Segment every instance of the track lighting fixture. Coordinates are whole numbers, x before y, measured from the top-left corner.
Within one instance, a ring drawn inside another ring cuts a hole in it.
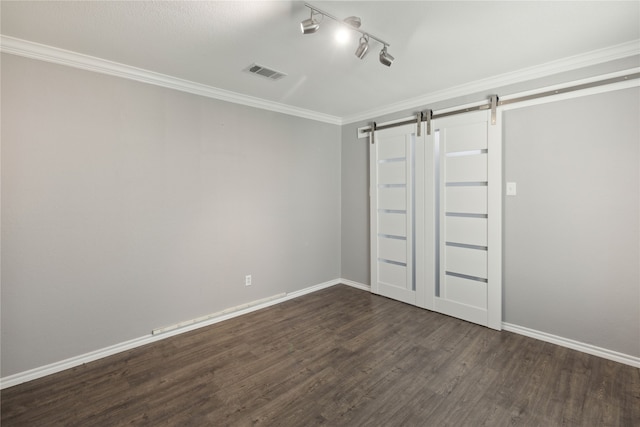
[[[318,21],[314,18],[314,11],[315,10],[311,9],[311,14],[310,18],[307,19],[302,21],[300,25],[302,33],[305,34],[310,34],[314,33],[319,29],[319,25]]]
[[[387,46],[385,45],[381,51],[379,57],[380,62],[384,65],[389,66],[393,63],[394,59],[394,57],[387,52]]]
[[[368,50],[369,45],[368,44],[368,37],[366,36],[362,36],[359,41],[359,45],[355,53],[355,54],[359,59],[363,59],[365,56]]]
[[[383,40],[375,36],[360,29],[361,25],[361,19],[355,16],[351,16],[341,20],[330,14],[321,10],[305,2],[305,6],[309,8],[311,12],[310,18],[302,21],[300,27],[303,34],[311,34],[316,32],[319,28],[319,23],[314,16],[319,15],[332,19],[343,25],[350,30],[359,32],[362,36],[360,37],[358,46],[354,54],[360,59],[364,58],[369,48],[369,42],[371,38],[383,45],[380,55],[380,62],[384,65],[391,66],[395,58],[386,51],[390,44]]]

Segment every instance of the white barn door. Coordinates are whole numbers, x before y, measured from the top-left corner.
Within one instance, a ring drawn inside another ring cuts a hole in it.
[[[375,293],[496,329],[501,329],[502,313],[501,247],[502,209],[502,151],[500,113],[496,117],[496,124],[491,124],[491,111],[480,111],[431,121],[432,134],[427,136],[423,124],[418,137],[416,124],[376,131],[370,150],[371,243],[371,291]]]
[[[432,286],[428,293],[433,296],[433,310],[499,330],[502,320],[501,240],[502,218],[502,154],[500,113],[495,116],[496,123],[491,124],[491,111],[481,111],[436,120],[432,124],[433,132],[428,137],[428,143],[433,146],[434,154],[436,195],[435,200],[435,268]]]
[[[423,168],[416,164],[416,160],[423,157],[425,136],[423,131],[417,136],[417,125],[408,125],[375,132],[374,142],[370,147],[370,197],[371,239],[371,292],[414,305],[421,305],[425,288],[418,289],[418,282],[421,264],[416,262],[417,253],[416,248],[416,230],[422,230],[422,224],[417,224],[416,220],[422,217],[422,207],[419,202],[423,187]]]

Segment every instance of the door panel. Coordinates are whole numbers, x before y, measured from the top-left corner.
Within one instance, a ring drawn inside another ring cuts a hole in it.
[[[383,187],[378,189],[378,197],[379,209],[390,210],[406,210],[407,206],[407,195],[406,188],[385,188]]]
[[[484,136],[487,132],[487,122],[478,122],[470,124],[454,125],[446,129],[445,152],[449,153],[454,152],[461,152],[485,149],[487,148],[487,140]]]
[[[445,269],[444,274],[450,272],[456,274],[460,274],[477,278],[487,279],[487,251],[482,249],[469,248],[450,246],[446,246],[444,254],[444,260],[443,264]]]
[[[445,166],[447,173],[447,182],[455,183],[474,182],[487,182],[487,155],[483,153],[479,153],[474,155],[465,155],[446,157],[446,162]]]
[[[477,246],[487,246],[487,218],[461,217],[457,217],[449,216],[445,218],[445,233],[447,236],[448,241],[456,243],[464,243]]]
[[[487,283],[449,275],[445,277],[447,282],[445,287],[446,293],[445,298],[450,300],[457,301],[460,303],[472,306],[485,310],[487,306]]]
[[[478,112],[437,120],[432,123],[434,131],[427,141],[433,143],[439,168],[436,193],[438,211],[436,218],[437,271],[432,293],[434,310],[497,329],[501,328],[501,163],[501,137],[499,119],[497,125],[490,125],[488,112]]]
[[[479,186],[473,187],[469,187],[445,187],[445,198],[447,202],[447,208],[449,212],[455,213],[478,214],[486,214],[488,210],[488,201],[487,186]]]
[[[394,283],[396,287],[403,288],[399,284],[406,283],[407,279],[407,271],[406,267],[396,264],[392,264],[387,262],[383,262],[379,264],[378,269],[379,278],[380,282],[389,285],[394,286]]]
[[[378,233],[384,235],[406,236],[406,226],[407,228],[406,219],[406,215],[400,215],[392,213],[385,213],[383,212],[378,214]]]
[[[417,305],[416,275],[415,218],[418,209],[415,194],[416,186],[421,189],[423,184],[416,185],[416,153],[423,153],[423,148],[417,148],[418,144],[424,145],[424,137],[417,137],[417,126],[398,127],[376,132],[374,136],[374,143],[370,145],[371,242],[371,266],[372,292],[412,304]]]
[[[437,298],[434,302],[434,311],[436,311],[454,317],[485,326],[487,326],[487,310],[482,308],[477,307],[459,302],[452,299],[442,298]]]
[[[393,162],[388,162],[379,164],[378,181],[379,184],[397,184],[404,183],[406,179],[406,163],[403,161],[395,161]]]
[[[378,256],[379,260],[392,261],[399,263],[407,263],[407,243],[405,239],[397,239],[384,237],[383,235],[378,235],[378,242],[379,247]]]
[[[385,140],[384,144],[379,144],[376,149],[378,159],[382,164],[390,159],[406,159],[407,150],[405,136],[402,132],[391,132],[381,131],[376,134],[377,137],[381,137]]]

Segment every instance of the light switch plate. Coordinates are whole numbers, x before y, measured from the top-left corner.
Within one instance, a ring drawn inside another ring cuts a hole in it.
[[[506,195],[509,196],[516,196],[517,192],[516,183],[514,182],[507,182],[506,185]]]

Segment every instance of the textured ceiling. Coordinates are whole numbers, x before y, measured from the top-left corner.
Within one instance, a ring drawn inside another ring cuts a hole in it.
[[[120,1],[44,1],[1,1],[1,33],[5,35],[86,54],[222,89],[339,117],[346,117],[445,89],[631,41],[640,39],[640,1],[505,2],[359,1],[328,2],[320,1],[311,3],[341,18],[353,15],[361,16],[363,29],[389,42],[389,52],[397,59],[389,69],[378,62],[379,45],[372,43],[366,59],[358,60],[354,55],[359,34],[354,33],[348,43],[340,46],[334,39],[335,22],[325,19],[317,34],[301,35],[298,23],[310,15],[303,2],[279,1],[172,2]],[[241,71],[254,62],[285,72],[288,76],[278,81],[270,81]]]

